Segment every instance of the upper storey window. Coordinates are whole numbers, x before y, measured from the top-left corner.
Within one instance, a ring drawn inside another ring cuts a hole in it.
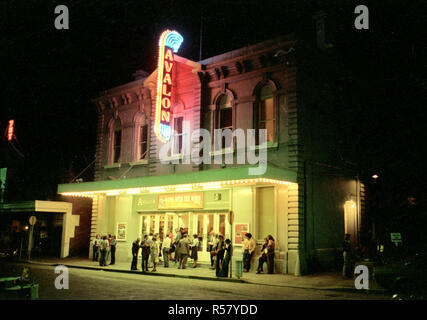
[[[134,118],[134,131],[133,135],[134,137],[133,157],[134,161],[148,160],[149,154],[149,137],[150,129],[148,121],[146,116],[144,113],[138,112]]]
[[[233,116],[232,99],[228,94],[224,94],[219,100],[218,105],[218,111],[217,116],[216,129],[221,129],[223,133],[223,131],[227,129],[233,130]],[[227,139],[222,135],[221,144],[221,148],[232,148],[232,139],[228,139],[231,141],[226,141]]]
[[[173,135],[172,140],[173,138],[172,150],[172,154],[174,155],[178,155],[182,153],[183,141],[183,116],[181,115],[175,115],[173,119]]]
[[[273,94],[273,90],[271,86],[267,84],[260,89],[258,94],[256,106],[255,110],[256,120],[257,129],[267,129],[267,142],[270,143],[275,142],[276,138],[276,120],[277,114],[275,98]],[[259,144],[259,134],[257,134],[257,144]]]
[[[112,157],[113,163],[119,163],[120,161],[121,149],[122,131],[120,119],[116,119],[114,123],[113,133],[113,137],[112,146],[113,146],[112,151]]]
[[[139,127],[139,150],[138,155],[139,153],[138,160],[142,160],[147,159],[148,149],[148,124],[144,124]]]

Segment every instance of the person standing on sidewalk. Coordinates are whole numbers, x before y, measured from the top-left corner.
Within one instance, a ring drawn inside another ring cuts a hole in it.
[[[116,237],[114,234],[110,243],[111,256],[111,260],[110,265],[114,265],[115,263],[115,258],[116,248],[117,242]]]
[[[351,270],[350,272],[351,266],[351,251],[350,234],[346,233],[345,236],[343,244],[343,266],[342,273],[343,277],[351,277]]]
[[[252,236],[251,233],[247,233],[243,236],[245,237],[243,249],[243,256],[244,270],[245,272],[249,272],[251,265],[251,261],[252,259],[253,253],[256,247],[256,245],[255,241]]]
[[[140,239],[141,238],[137,238],[132,244],[132,259],[131,270],[137,270],[137,264],[138,254],[140,246],[139,247]]]
[[[275,242],[274,238],[270,235],[266,238],[268,238],[267,253],[267,261],[268,273],[270,274],[274,274],[274,262],[275,246]]]
[[[177,248],[181,239],[182,239],[182,228],[178,228],[180,229],[176,229],[176,236],[174,242],[175,248]],[[175,255],[174,260],[176,265],[179,261],[179,254],[178,250],[175,250]]]
[[[231,239],[226,239],[225,242],[225,254],[219,274],[220,277],[228,277],[229,266],[230,260],[231,262],[232,250]]]
[[[214,234],[212,230],[208,235],[207,244],[207,251],[210,253],[212,252],[213,248]],[[211,267],[212,269],[213,265],[213,256],[214,255],[210,254]]]
[[[101,238],[100,240],[100,235],[98,234],[93,241],[93,261],[98,261],[99,257],[99,249]]]
[[[152,272],[156,272],[156,267],[159,262],[159,244],[158,240],[157,235],[155,235],[152,240],[151,245],[151,258],[153,263],[153,267]]]
[[[191,259],[193,259],[193,268],[195,268],[197,267],[198,253],[199,244],[198,235],[196,234],[193,235],[193,240],[191,244]]]
[[[268,238],[265,238],[264,241],[261,251],[261,255],[258,261],[257,275],[263,272],[263,266],[264,264],[267,260],[267,254]]]
[[[165,239],[164,238],[162,248],[163,252],[164,266],[165,268],[169,267],[169,253],[171,246],[171,239],[169,235],[167,235]]]
[[[219,239],[219,234],[214,235],[213,233],[212,235],[213,239],[213,243],[211,253],[211,269],[215,269],[216,268],[217,252],[217,247],[220,240]]]
[[[151,252],[151,247],[148,235],[146,235],[145,234],[144,239],[141,244],[142,254],[142,262],[141,269],[142,267],[142,272],[148,272],[148,267],[149,259]]]
[[[148,243],[150,247],[150,253],[148,261],[148,268],[152,268],[153,265],[152,264],[151,247],[151,246],[153,239],[154,236],[153,233],[150,233],[148,236],[147,244]]]
[[[179,262],[178,269],[186,269],[186,265],[189,253],[189,246],[188,235],[186,234],[184,234],[183,239],[180,240],[178,244],[177,250],[176,250],[179,256]]]
[[[219,241],[216,248],[216,274],[218,277],[221,270],[222,264],[224,257],[225,251],[225,247],[224,236],[220,234],[218,238],[219,238]]]
[[[100,266],[106,266],[106,259],[107,249],[109,245],[109,243],[107,239],[107,236],[104,236],[100,244],[100,250],[101,254],[100,261]]]
[[[110,258],[111,252],[111,241],[112,239],[111,234],[108,234],[107,241],[108,241],[108,245],[106,255],[106,264],[107,262]]]

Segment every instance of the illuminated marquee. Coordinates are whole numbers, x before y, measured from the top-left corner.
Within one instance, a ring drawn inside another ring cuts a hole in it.
[[[176,53],[183,41],[183,37],[175,31],[166,30],[161,35],[159,43],[159,52],[158,75],[156,108],[155,131],[158,138],[164,142],[169,141],[171,134],[171,112],[170,110],[172,102],[172,74],[174,66],[174,52]]]

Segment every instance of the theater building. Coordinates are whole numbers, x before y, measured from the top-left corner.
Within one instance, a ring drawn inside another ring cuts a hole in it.
[[[208,236],[212,233],[221,233],[232,240],[235,250],[233,260],[241,259],[242,234],[249,231],[259,243],[270,233],[276,240],[275,270],[279,273],[301,274],[334,266],[345,233],[351,233],[354,247],[359,244],[364,214],[364,189],[354,170],[343,162],[344,155],[336,149],[336,140],[340,133],[334,121],[340,108],[335,107],[333,116],[329,104],[335,104],[335,89],[328,70],[327,53],[290,35],[246,47],[196,62],[178,55],[180,38],[172,33],[163,33],[160,40],[158,68],[150,74],[143,72],[136,73],[134,81],[105,91],[93,100],[98,112],[95,178],[93,182],[58,185],[58,193],[66,197],[92,197],[91,240],[98,234],[114,234],[118,237],[117,257],[119,261],[131,261],[131,242],[145,234],[159,233],[161,238],[182,226],[191,235],[196,234],[202,239],[199,251],[200,262],[209,261]],[[247,136],[234,135],[232,139],[215,138],[214,129],[242,130]],[[202,154],[204,161],[200,163],[188,156],[187,150],[197,150],[202,141],[211,148],[194,154]],[[248,144],[248,129],[256,129],[255,145]],[[211,138],[192,135],[200,128],[206,129]],[[266,129],[266,141],[262,144],[258,136],[259,129]],[[266,152],[265,166],[261,166],[261,152]],[[243,149],[246,156],[243,164],[238,153]],[[254,155],[258,162],[249,161],[249,152]]]

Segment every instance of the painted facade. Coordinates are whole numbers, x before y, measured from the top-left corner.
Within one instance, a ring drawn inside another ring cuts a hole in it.
[[[336,262],[345,232],[351,233],[354,246],[358,245],[362,224],[364,197],[363,186],[352,169],[344,165],[334,149],[334,140],[340,133],[332,121],[327,109],[330,100],[334,98],[333,86],[323,86],[327,81],[322,71],[328,68],[324,55],[290,35],[229,52],[197,62],[192,61],[175,54],[170,111],[172,133],[167,158],[174,163],[162,164],[160,153],[165,144],[154,132],[156,98],[158,93],[157,70],[132,82],[103,92],[93,101],[98,109],[98,122],[95,177],[93,182],[59,185],[58,194],[92,198],[91,240],[98,234],[122,234],[117,247],[118,260],[130,260],[132,241],[146,233],[166,234],[180,227],[186,228],[190,235],[197,234],[203,239],[199,252],[200,261],[208,261],[207,239],[211,232],[224,234],[233,241],[235,248],[234,260],[241,259],[242,252],[236,232],[245,225],[260,243],[270,233],[276,240],[275,270],[282,273],[303,274],[319,268],[329,268]],[[185,137],[202,127],[212,133],[214,129],[267,129],[267,167],[265,172],[250,176],[249,169],[257,165],[238,164],[236,148],[240,148],[237,136],[230,143],[219,140],[220,149],[215,152],[214,139],[209,140],[211,164],[184,163],[183,150],[197,146],[201,141],[196,137],[185,146]],[[217,154],[232,156],[232,163],[212,163]],[[256,254],[252,266],[256,270],[257,258]]]

